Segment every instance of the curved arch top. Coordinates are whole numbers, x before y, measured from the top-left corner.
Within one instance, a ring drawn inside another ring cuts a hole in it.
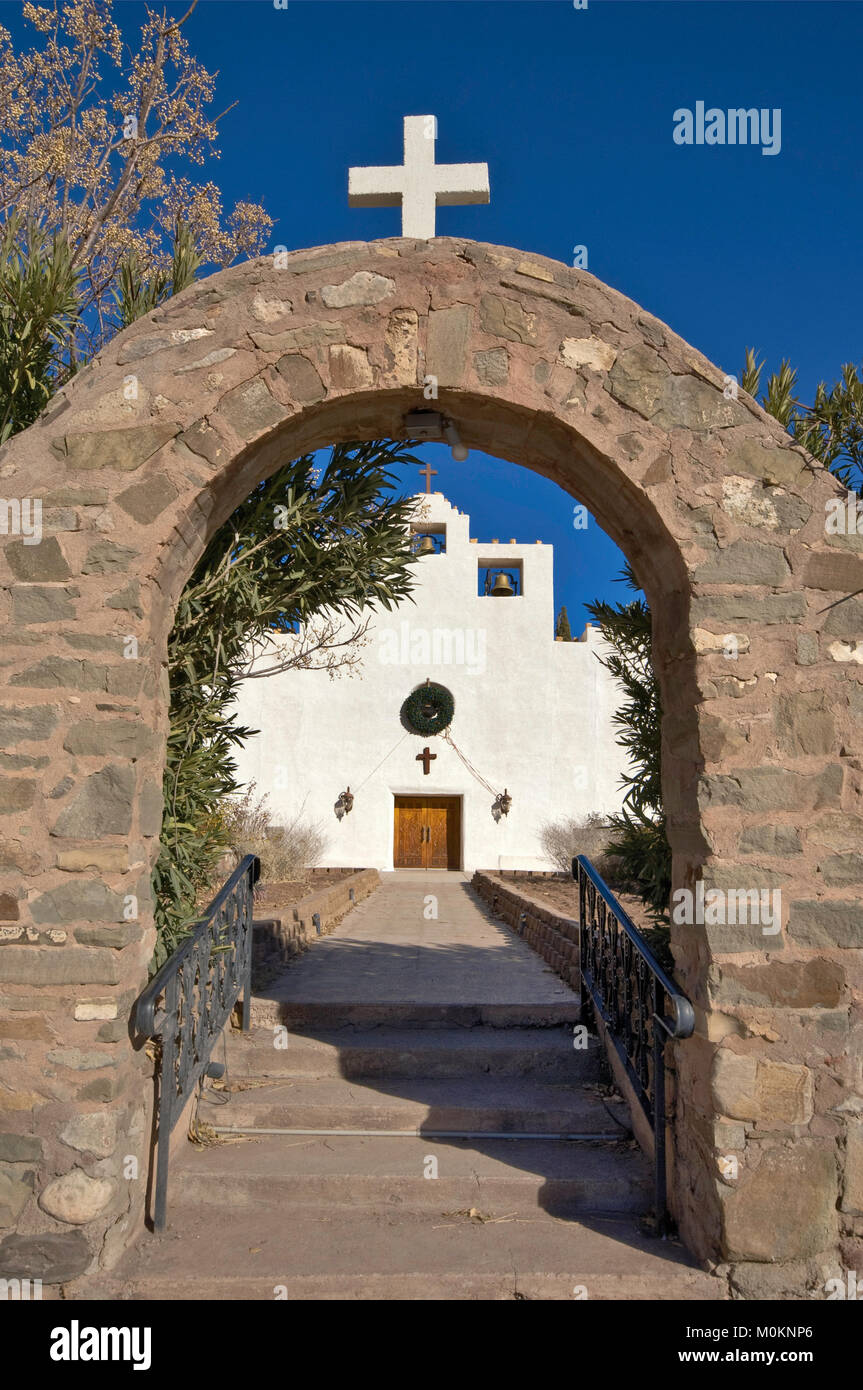
[[[755,1065],[797,1068],[800,1094],[812,1095],[812,1072],[854,1086],[853,1039],[795,1032],[787,1017],[812,1007],[849,1013],[853,948],[863,946],[861,780],[855,733],[863,706],[863,600],[863,563],[855,536],[827,535],[824,505],[842,491],[746,393],[727,399],[724,374],[658,320],[590,275],[528,252],[448,238],[351,242],[247,263],[210,276],[127,329],[54,398],[38,422],[0,450],[0,472],[7,495],[43,502],[43,538],[3,534],[0,578],[6,687],[0,712],[8,754],[0,775],[0,811],[9,827],[0,862],[0,898],[8,914],[0,956],[0,984],[19,993],[45,990],[44,1024],[27,1053],[8,1064],[11,1087],[27,1098],[50,1182],[77,1161],[58,1137],[60,1119],[96,1092],[71,1055],[105,1056],[107,1101],[128,1125],[142,1111],[142,1069],[123,1032],[75,1020],[67,989],[128,1002],[142,984],[153,941],[148,882],[158,848],[167,700],[163,660],[177,597],[208,537],[279,460],[334,442],[402,435],[408,410],[433,407],[454,419],[465,444],[541,472],[581,500],[632,561],[654,611],[655,659],[664,697],[664,777],[676,886],[781,887],[781,930],[774,936],[695,923],[673,934],[680,981],[697,1005],[698,1036],[679,1046],[676,1205],[693,1247],[729,1258],[765,1260],[758,1237],[759,1179],[733,1190],[716,1181],[712,1147],[725,1122],[716,1071],[741,1049]],[[748,1144],[765,1174],[782,1172],[782,1141],[804,1134],[803,1162],[820,1179],[845,1141],[790,1099]],[[836,1235],[836,1200],[811,1218],[802,1213],[784,1259]],[[103,1232],[136,1201],[118,1178],[92,1219]],[[31,1212],[29,1229],[64,1232],[48,1206]],[[754,999],[770,1018],[761,1033],[746,1033]],[[140,899],[140,920],[130,924],[120,909],[130,891]],[[60,1041],[71,1049],[61,1073],[50,1059]]]

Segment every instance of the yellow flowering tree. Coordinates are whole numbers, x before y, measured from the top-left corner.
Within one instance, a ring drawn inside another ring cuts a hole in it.
[[[16,211],[23,223],[63,239],[76,280],[80,317],[69,355],[71,366],[92,354],[117,329],[115,287],[130,260],[141,283],[170,275],[178,226],[187,228],[200,264],[219,268],[242,256],[259,255],[272,224],[262,207],[242,201],[226,214],[215,182],[194,179],[185,171],[218,156],[218,125],[224,113],[212,114],[216,80],[191,53],[184,31],[197,5],[195,0],[177,20],[149,8],[133,45],[115,22],[113,0],[56,0],[55,5],[23,4],[23,14],[35,33],[33,47],[16,53],[9,32],[0,25],[0,219]]]

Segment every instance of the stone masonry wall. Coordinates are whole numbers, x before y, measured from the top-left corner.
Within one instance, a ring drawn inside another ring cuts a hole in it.
[[[52,401],[38,422],[0,450],[0,477],[6,498],[43,500],[44,536],[37,546],[14,534],[0,536],[0,623],[4,684],[0,721],[0,1201],[0,1273],[62,1282],[95,1261],[110,1262],[139,1224],[144,1202],[150,1062],[128,1040],[129,1006],[144,982],[154,936],[148,882],[158,843],[167,698],[164,658],[175,601],[208,536],[281,458],[334,442],[399,435],[406,410],[426,407],[429,377],[466,444],[548,475],[584,504],[630,558],[654,612],[654,657],[664,696],[664,779],[676,888],[780,889],[781,931],[767,937],[757,927],[679,926],[672,935],[679,979],[698,1009],[697,1035],[679,1050],[677,1207],[684,1237],[696,1253],[746,1268],[778,1261],[800,1282],[831,1262],[863,1263],[863,1109],[861,1075],[863,597],[861,537],[825,533],[825,505],[842,492],[745,393],[726,399],[723,373],[654,318],[586,273],[516,250],[442,238],[345,244],[242,264],[192,287],[120,335]],[[737,1156],[738,1178],[722,1176],[720,1157]]]
[[[328,887],[323,885],[294,904],[284,909],[277,907],[278,916],[268,917],[266,903],[256,908],[253,939],[253,971],[274,965],[283,966],[309,946],[318,935],[313,918],[319,916],[321,935],[328,935],[353,906],[366,898],[380,886],[380,876],[377,870],[358,870]]]

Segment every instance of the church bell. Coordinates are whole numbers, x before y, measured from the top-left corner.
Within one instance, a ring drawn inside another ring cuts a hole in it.
[[[434,540],[430,535],[426,534],[422,538],[419,544],[418,551],[418,555],[436,554]]]
[[[515,591],[510,576],[506,573],[502,571],[496,575],[491,592],[492,596],[513,596]]]

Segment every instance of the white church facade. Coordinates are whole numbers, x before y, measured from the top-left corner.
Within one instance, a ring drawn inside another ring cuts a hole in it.
[[[236,707],[239,723],[261,731],[237,752],[238,779],[267,797],[272,822],[286,826],[297,820],[315,822],[327,842],[319,866],[433,869],[552,869],[541,842],[545,823],[618,810],[626,757],[615,741],[612,720],[621,692],[597,656],[606,649],[596,629],[588,625],[580,641],[561,641],[554,638],[553,551],[549,545],[471,539],[468,517],[437,493],[415,498],[414,543],[419,551],[412,599],[392,610],[371,612],[360,664],[353,675],[298,669],[243,682]]]

